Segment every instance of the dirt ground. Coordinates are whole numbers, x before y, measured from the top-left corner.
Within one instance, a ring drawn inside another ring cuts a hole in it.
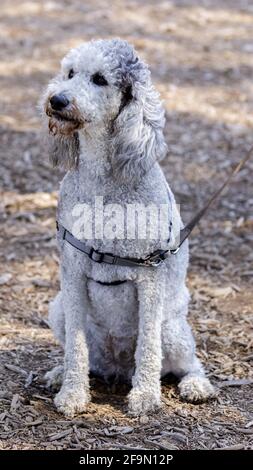
[[[166,134],[169,150],[163,165],[168,180],[175,193],[186,222],[221,183],[229,171],[253,144],[253,1],[239,0],[207,0],[133,1],[113,0],[1,1],[0,87],[1,91],[0,236],[0,308],[1,312],[0,403],[0,449],[251,449],[253,444],[253,399],[250,388],[253,382],[252,367],[252,324],[253,226],[252,161],[248,163],[191,237],[191,258],[188,282],[192,298],[189,318],[196,338],[199,356],[204,363],[210,378],[220,390],[218,398],[206,404],[192,405],[180,401],[175,382],[167,380],[162,383],[164,408],[153,416],[132,419],[126,415],[126,386],[109,386],[91,378],[92,400],[86,413],[70,421],[55,412],[52,400],[53,394],[46,390],[42,381],[43,374],[61,359],[62,353],[46,324],[48,304],[59,288],[57,247],[54,237],[55,211],[60,174],[50,168],[43,140],[40,118],[36,106],[43,89],[58,68],[59,60],[69,48],[91,38],[120,36],[134,43],[140,54],[150,65],[154,81],[162,96],[167,113]]]

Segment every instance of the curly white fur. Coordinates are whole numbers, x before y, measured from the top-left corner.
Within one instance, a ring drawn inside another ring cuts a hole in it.
[[[189,297],[185,282],[188,259],[188,243],[184,243],[177,255],[169,257],[159,268],[131,268],[96,263],[67,243],[59,240],[61,255],[61,290],[50,306],[49,322],[65,351],[63,381],[61,389],[54,400],[59,411],[68,416],[84,411],[90,398],[88,373],[89,369],[109,380],[112,376],[133,382],[129,397],[129,412],[135,415],[147,412],[161,406],[160,377],[171,372],[180,378],[179,391],[184,399],[192,401],[205,400],[214,393],[213,388],[204,375],[203,369],[195,354],[195,343],[186,319]],[[176,224],[181,224],[173,196],[158,162],[166,154],[166,146],[163,135],[164,113],[158,95],[152,85],[148,68],[137,56],[135,51],[127,42],[117,39],[93,41],[72,50],[63,60],[61,73],[50,83],[46,95],[46,103],[53,94],[65,93],[70,102],[69,116],[76,111],[83,124],[76,132],[65,132],[64,123],[58,123],[59,128],[50,139],[53,164],[67,164],[70,168],[61,184],[58,219],[71,232],[74,221],[71,209],[78,203],[94,204],[95,197],[102,195],[107,203],[118,203],[124,206],[131,203],[164,204],[171,202],[171,218]],[[89,240],[90,246],[100,251],[113,253],[123,257],[143,258],[162,246],[162,240],[94,239]],[[57,367],[52,374],[47,374],[48,385],[57,385],[63,369]],[[91,77],[98,72],[106,78],[108,86],[98,86],[92,82]],[[125,284],[109,286],[101,285],[97,281],[110,282],[125,279]],[[68,79],[69,70],[73,70],[73,78]]]

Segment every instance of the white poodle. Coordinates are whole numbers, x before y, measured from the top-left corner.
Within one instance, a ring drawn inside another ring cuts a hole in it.
[[[123,380],[133,383],[128,398],[128,406],[130,414],[137,415],[153,410],[161,405],[160,378],[170,372],[179,378],[179,391],[182,398],[192,402],[204,401],[215,393],[195,353],[195,343],[186,319],[189,297],[185,282],[188,259],[188,243],[184,243],[177,254],[169,256],[156,267],[145,261],[151,254],[175,247],[175,229],[182,223],[173,196],[158,162],[166,155],[166,146],[163,135],[164,113],[157,93],[153,87],[147,65],[138,58],[134,49],[126,41],[116,39],[93,41],[70,51],[63,60],[61,73],[49,84],[45,99],[45,110],[49,120],[50,155],[54,165],[63,164],[68,171],[61,184],[58,214],[58,238],[61,254],[61,290],[50,306],[49,321],[56,337],[65,349],[64,366],[58,366],[46,374],[48,386],[63,385],[55,398],[56,409],[68,416],[84,411],[90,399],[89,386],[89,370],[107,380]],[[162,237],[95,236],[72,236],[79,208],[84,204],[93,208],[97,197],[103,197],[104,203],[125,209],[131,204],[150,205],[168,205],[171,236],[166,245]],[[77,238],[81,239],[85,248],[89,247],[89,255],[76,247]],[[106,259],[105,253],[115,255]]]

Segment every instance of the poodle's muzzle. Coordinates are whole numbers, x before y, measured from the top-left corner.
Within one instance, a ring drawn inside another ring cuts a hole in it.
[[[73,134],[77,130],[81,129],[84,125],[86,121],[82,117],[74,100],[70,101],[64,94],[55,95],[49,96],[46,102],[45,107],[45,111],[49,118],[49,130],[51,134],[56,135],[58,134],[67,136]]]

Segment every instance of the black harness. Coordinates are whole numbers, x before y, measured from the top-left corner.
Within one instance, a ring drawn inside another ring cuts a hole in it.
[[[103,253],[96,250],[85,243],[79,240],[63,226],[58,222],[56,222],[57,231],[60,238],[66,241],[81,252],[86,254],[92,261],[99,263],[106,263],[112,265],[130,267],[158,267],[171,254],[175,255],[179,250],[184,241],[187,239],[194,228],[207,211],[209,207],[218,197],[230,182],[233,176],[239,172],[244,164],[250,157],[253,151],[253,148],[251,148],[230,174],[223,184],[211,197],[206,204],[180,232],[180,240],[177,248],[173,249],[163,250],[159,249],[145,258],[125,258],[108,253]],[[117,285],[126,281],[115,281],[111,283],[97,281],[102,284],[107,285]],[[169,230],[171,234],[172,223],[170,223]],[[168,244],[171,238],[167,242]]]
[[[59,237],[63,240],[65,240],[71,245],[83,253],[84,253],[94,262],[127,267],[156,267],[162,263],[171,253],[174,254],[178,251],[179,247],[175,250],[158,250],[151,254],[145,258],[125,258],[108,253],[103,253],[91,247],[85,242],[79,240],[70,232],[62,225],[57,221],[56,226],[58,233]],[[172,223],[170,223],[169,230],[171,233]],[[169,243],[170,239],[167,242]]]

